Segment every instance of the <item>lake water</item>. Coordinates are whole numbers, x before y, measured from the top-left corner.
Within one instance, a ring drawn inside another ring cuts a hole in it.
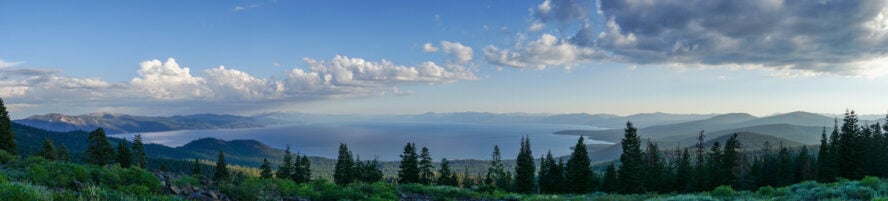
[[[599,129],[593,126],[549,124],[494,124],[406,122],[391,123],[339,122],[335,123],[302,124],[296,125],[282,125],[260,128],[208,130],[190,130],[148,133],[142,133],[143,140],[148,143],[156,143],[174,147],[183,145],[193,140],[208,137],[226,140],[245,139],[253,139],[277,148],[283,149],[288,143],[293,151],[314,156],[336,158],[339,143],[346,143],[352,152],[360,155],[362,159],[369,159],[377,156],[382,160],[398,160],[406,142],[414,142],[420,148],[424,146],[428,147],[433,157],[437,160],[443,157],[450,159],[489,159],[495,144],[499,145],[504,158],[515,158],[519,149],[521,136],[529,136],[534,156],[538,157],[550,149],[555,156],[570,154],[570,146],[574,146],[578,137],[552,134],[554,131],[582,129],[587,130]],[[611,144],[610,142],[586,140],[586,144]],[[113,137],[125,137],[130,140],[134,134],[120,134]]]

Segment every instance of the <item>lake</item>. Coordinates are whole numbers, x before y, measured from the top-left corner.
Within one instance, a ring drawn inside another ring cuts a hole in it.
[[[559,130],[591,130],[600,129],[592,126],[551,124],[492,124],[421,122],[370,123],[366,122],[336,122],[334,123],[324,123],[289,125],[281,125],[259,128],[207,130],[189,130],[147,133],[142,133],[143,139],[146,143],[156,143],[174,147],[183,145],[193,140],[210,137],[226,140],[251,139],[282,149],[289,143],[292,151],[315,156],[336,158],[339,143],[346,143],[355,155],[360,155],[362,159],[370,159],[377,156],[382,160],[398,160],[406,142],[414,142],[420,149],[424,146],[429,148],[433,158],[437,161],[442,157],[450,159],[489,159],[495,145],[499,145],[504,159],[512,159],[516,157],[520,146],[520,138],[525,135],[530,138],[532,150],[536,158],[550,150],[555,156],[568,155],[577,140],[576,136],[557,135],[552,133]],[[586,140],[586,144],[613,144],[610,142]],[[134,134],[120,134],[112,136],[132,139]]]

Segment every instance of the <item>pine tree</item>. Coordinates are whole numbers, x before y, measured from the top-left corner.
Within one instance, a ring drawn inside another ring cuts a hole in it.
[[[68,149],[64,144],[60,144],[58,151],[58,160],[66,162],[70,162],[70,154]]]
[[[515,191],[518,193],[529,193],[536,192],[535,187],[535,177],[534,172],[536,168],[535,165],[530,144],[528,137],[523,137],[521,141],[520,150],[516,160],[517,164],[515,170],[516,175],[515,180]]]
[[[381,180],[383,176],[382,170],[379,168],[380,164],[379,163],[378,158],[374,158],[374,160],[370,161],[369,160],[363,163],[364,164],[362,168],[364,173],[361,179],[363,182],[368,183],[372,183],[376,182],[381,181]]]
[[[342,186],[350,183],[354,181],[354,160],[351,153],[345,144],[340,144],[338,157],[335,166],[334,175],[333,175],[335,183]]]
[[[134,137],[132,146],[133,158],[133,162],[136,166],[144,169],[147,165],[146,152],[145,154],[144,145],[142,139],[141,134],[136,134]]]
[[[302,155],[302,157],[297,157],[299,162],[295,167],[295,169],[298,169],[298,173],[293,175],[298,175],[296,178],[296,182],[299,183],[305,183],[311,181],[311,163],[307,155]]]
[[[549,184],[549,179],[550,181],[551,176],[548,175],[549,171],[549,167],[547,166],[546,159],[545,155],[541,155],[539,159],[540,169],[539,167],[539,172],[537,173],[538,177],[538,187],[539,193],[547,193],[547,189],[546,189]],[[551,150],[548,151],[551,152]]]
[[[838,159],[837,163],[840,170],[840,175],[844,178],[855,180],[862,178],[864,173],[863,168],[861,168],[860,162],[861,158],[860,147],[856,146],[860,140],[861,128],[857,125],[858,119],[854,111],[846,111],[841,128],[841,132],[839,136],[839,140],[837,154]]]
[[[304,183],[300,180],[302,179],[303,170],[299,167],[302,166],[301,156],[298,152],[293,160],[292,158],[293,163],[289,166],[291,166],[292,173],[289,175],[289,179],[293,180],[296,183]]]
[[[705,131],[701,130],[697,138],[695,153],[695,159],[693,168],[694,170],[692,176],[694,180],[692,184],[692,191],[700,191],[705,188],[706,176],[707,169],[704,162],[706,150],[705,149],[705,137],[704,132]]]
[[[131,166],[132,162],[132,155],[129,148],[129,145],[127,145],[126,139],[124,139],[118,142],[117,151],[117,155],[116,160],[119,165],[124,168],[128,168]]]
[[[412,143],[407,143],[401,156],[401,161],[399,165],[398,179],[399,179],[398,183],[405,184],[411,183],[415,183],[419,182],[419,168],[418,163],[419,157],[416,151],[415,145]]]
[[[663,161],[657,144],[649,141],[647,143],[646,150],[643,155],[642,160],[643,164],[642,166],[645,171],[640,172],[643,178],[642,182],[646,190],[651,191],[661,191],[665,192],[666,183],[662,181],[667,178],[665,174],[666,168]]]
[[[193,163],[192,175],[203,175],[203,173],[202,169],[201,164],[198,158],[194,158]]]
[[[224,153],[220,150],[218,156],[217,162],[216,164],[214,178],[218,181],[226,180],[229,179],[229,172],[225,159]]]
[[[689,152],[687,148],[685,148],[682,153],[680,157],[677,165],[675,186],[680,191],[678,192],[687,193],[692,191],[692,168],[690,162],[690,156]]]
[[[795,180],[794,175],[792,172],[793,169],[789,151],[785,146],[784,148],[781,142],[780,149],[778,156],[778,162],[779,160],[778,169],[778,186],[785,186],[794,183]]]
[[[271,179],[273,176],[273,174],[269,163],[266,157],[265,159],[264,157],[262,165],[260,167],[261,172],[260,173],[260,177],[263,179]]]
[[[623,150],[620,158],[621,166],[617,173],[620,180],[621,188],[621,192],[629,194],[642,193],[646,191],[643,181],[644,172],[643,168],[642,153],[640,146],[641,142],[636,130],[633,126],[631,122],[627,122],[627,126],[624,137],[621,142]]]
[[[828,141],[826,133],[826,127],[823,127],[819,149],[818,153],[817,168],[817,174],[818,182],[831,182],[835,177],[835,175],[832,163],[832,154],[830,149],[831,145]]]
[[[611,193],[617,193],[620,187],[618,176],[614,163],[612,163],[608,165],[606,169],[603,184],[604,182],[603,188],[604,192]]]
[[[7,109],[4,104],[3,98],[0,98],[0,149],[16,156],[18,153],[17,147],[15,141],[15,135],[13,131],[11,126],[12,126],[10,118]]]
[[[442,158],[440,165],[439,172],[438,170],[439,175],[437,179],[437,184],[439,185],[450,186],[454,186],[458,185],[457,183],[453,183],[452,178],[454,174],[450,169],[450,165],[449,161],[445,158]]]
[[[56,160],[58,157],[58,153],[55,146],[50,138],[46,138],[41,149],[41,151],[37,154],[40,156],[49,160]]]
[[[722,161],[722,153],[721,146],[720,142],[715,141],[710,149],[707,161],[706,181],[706,186],[705,190],[709,190],[713,189],[718,186],[723,184],[722,179],[723,175],[721,175]]]
[[[742,147],[741,142],[737,139],[739,134],[735,133],[726,141],[722,152],[720,173],[721,177],[720,185],[732,185],[736,188],[740,187],[739,183],[740,171],[740,154],[738,150]]]
[[[420,183],[428,185],[432,184],[435,181],[434,168],[429,150],[427,147],[422,147],[421,152],[419,166],[419,172],[420,170],[419,179]]]
[[[798,154],[796,161],[797,165],[795,170],[796,174],[795,179],[796,177],[796,182],[805,181],[815,179],[815,175],[813,171],[813,166],[811,163],[811,157],[807,148],[808,147],[803,145]]]
[[[489,185],[493,185],[502,189],[509,189],[510,180],[510,176],[508,172],[506,172],[505,167],[502,161],[501,157],[501,153],[498,145],[495,145],[494,150],[492,154],[492,157],[485,181],[485,183]]]
[[[592,184],[591,178],[592,176],[590,160],[587,151],[583,135],[578,140],[568,161],[566,171],[567,171],[565,180],[570,187],[569,192],[576,193],[585,193],[592,190],[591,184]]]
[[[546,155],[544,160],[541,160],[540,179],[540,192],[545,193],[552,194],[561,192],[565,189],[562,188],[564,184],[564,173],[561,165],[557,162],[555,160],[550,150]]]
[[[286,147],[282,161],[282,165],[279,165],[278,170],[276,173],[276,177],[280,179],[289,179],[292,177],[294,170],[294,164],[289,144]]]
[[[113,148],[109,142],[103,128],[97,128],[97,129],[89,133],[88,140],[88,146],[85,152],[86,161],[92,164],[103,166],[104,165],[113,163],[115,159],[115,152]]]

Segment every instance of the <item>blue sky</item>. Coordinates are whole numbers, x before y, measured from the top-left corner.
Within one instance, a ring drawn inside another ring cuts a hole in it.
[[[620,0],[599,2],[578,0],[536,0],[532,1],[246,1],[98,1],[82,2],[0,1],[0,94],[16,119],[49,112],[73,114],[111,112],[156,115],[199,113],[249,114],[276,111],[389,114],[472,111],[499,112],[633,114],[643,112],[702,113],[746,112],[759,115],[796,111],[839,113],[850,107],[862,113],[884,114],[886,110],[884,89],[888,87],[888,9],[885,2],[876,0],[803,2],[774,0],[688,2],[679,0],[650,1]]]

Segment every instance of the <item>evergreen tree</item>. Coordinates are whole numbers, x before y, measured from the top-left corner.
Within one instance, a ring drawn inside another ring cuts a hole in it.
[[[214,179],[218,181],[226,180],[229,179],[230,174],[226,163],[225,158],[223,151],[219,150],[218,157],[215,169]]]
[[[70,154],[68,149],[64,144],[60,144],[58,151],[58,160],[66,162],[70,162]]]
[[[340,144],[338,157],[335,166],[334,175],[333,175],[335,183],[339,185],[345,185],[350,183],[354,181],[354,169],[354,160],[351,153],[345,144]]]
[[[297,163],[295,163],[294,168],[296,170],[294,174],[294,181],[297,183],[305,183],[310,181],[311,179],[311,170],[310,166],[311,166],[310,161],[307,155],[303,155],[299,158],[297,153],[297,160],[296,158]]]
[[[575,145],[572,153],[567,163],[565,180],[569,186],[569,192],[576,193],[585,193],[592,190],[591,184],[592,184],[591,178],[592,176],[590,160],[584,142],[584,138],[582,135],[578,140],[577,144]]]
[[[378,167],[380,167],[380,164],[377,158],[374,158],[374,160],[370,161],[369,160],[363,163],[363,165],[362,169],[363,174],[360,180],[366,183],[372,183],[377,182],[382,180],[383,175],[382,170]]]
[[[739,134],[735,133],[729,137],[730,138],[726,141],[722,152],[720,173],[721,177],[720,185],[731,185],[735,188],[739,188],[740,166],[741,153],[738,151],[742,146],[741,142],[737,139]]]
[[[401,156],[401,161],[399,165],[398,179],[399,179],[398,183],[405,184],[411,183],[415,183],[419,182],[419,168],[418,164],[419,160],[419,157],[416,151],[415,145],[412,143],[407,143]]]
[[[659,150],[658,145],[652,142],[648,141],[647,143],[646,150],[643,155],[642,160],[642,166],[644,171],[640,172],[643,184],[646,190],[651,191],[662,191],[664,192],[669,191],[664,188],[667,186],[665,182],[662,181],[666,178],[666,168],[663,161]]]
[[[857,116],[853,110],[851,111],[846,111],[841,128],[841,132],[839,135],[839,140],[837,154],[838,159],[837,163],[840,171],[840,175],[844,178],[855,180],[862,178],[864,173],[860,164],[861,154],[859,151],[860,147],[856,146],[860,140],[861,130],[857,124],[858,120]]]
[[[131,166],[132,162],[132,155],[129,148],[129,145],[127,145],[126,139],[125,139],[118,142],[117,151],[117,156],[116,160],[119,165],[124,168],[128,168]]]
[[[278,170],[276,174],[276,177],[280,179],[289,179],[292,177],[294,170],[294,164],[289,144],[286,147],[282,161],[282,165],[279,165]]]
[[[445,158],[442,158],[441,162],[440,163],[440,167],[438,173],[437,184],[440,185],[450,186],[454,186],[458,185],[458,183],[454,183],[455,181],[451,179],[453,178],[454,174],[450,169],[450,165],[449,161]]]
[[[627,126],[624,137],[621,142],[623,150],[620,158],[621,166],[618,171],[618,177],[620,181],[621,188],[621,192],[629,194],[642,193],[646,191],[643,181],[644,174],[642,157],[643,157],[640,145],[641,142],[636,130],[633,126],[631,122],[627,122]]]
[[[50,138],[46,138],[41,149],[41,151],[37,154],[40,156],[49,160],[56,160],[58,157],[58,153],[55,146]]]
[[[798,154],[796,161],[796,170],[795,168],[796,175],[795,177],[797,182],[803,181],[812,180],[816,178],[814,172],[813,166],[811,163],[811,157],[807,148],[808,147],[803,145]]]
[[[97,128],[97,129],[89,133],[88,140],[88,146],[85,152],[85,156],[88,163],[102,166],[108,164],[112,164],[115,159],[115,152],[113,148],[109,142],[103,128]]]
[[[18,153],[17,147],[15,141],[15,136],[12,127],[11,121],[6,107],[5,106],[2,98],[0,98],[0,149],[16,156]]]
[[[552,176],[548,175],[549,171],[549,166],[547,166],[546,159],[545,155],[541,155],[541,158],[539,159],[540,169],[539,167],[539,172],[537,173],[538,177],[538,185],[539,193],[547,193],[547,185],[549,185],[549,181],[551,177]],[[549,153],[551,152],[549,149]]]
[[[690,162],[690,156],[689,152],[687,148],[685,148],[682,153],[680,157],[677,165],[675,187],[678,188],[679,192],[686,193],[690,192],[693,190],[691,185],[693,181],[691,180],[692,174],[692,168]]]
[[[720,171],[722,166],[722,153],[721,146],[720,142],[715,141],[710,149],[708,157],[706,171],[704,174],[706,175],[706,185],[704,190],[709,190],[713,189],[718,186],[723,184],[722,179],[723,175],[720,175]]]
[[[555,161],[555,160],[550,150],[546,155],[544,161],[541,161],[540,184],[540,192],[545,193],[552,194],[562,192],[566,189],[563,188],[564,182],[564,170],[562,169],[562,165]],[[545,166],[545,168],[541,167]]]
[[[489,185],[493,185],[502,189],[508,189],[510,182],[509,174],[506,170],[501,158],[501,153],[498,145],[496,145],[492,154],[492,158],[486,176],[485,183]]]
[[[697,138],[696,148],[695,153],[694,170],[692,175],[694,182],[692,185],[692,191],[700,191],[705,188],[706,176],[707,169],[704,162],[706,150],[705,149],[705,137],[704,132],[705,131],[701,130]]]
[[[203,173],[202,169],[201,164],[198,158],[194,158],[193,163],[192,175],[202,175]]]
[[[795,168],[792,168],[792,163],[790,155],[788,148],[784,147],[781,142],[778,158],[779,163],[778,166],[778,186],[785,186],[794,183],[795,179],[792,170]]]
[[[262,165],[260,167],[260,177],[263,179],[271,179],[273,176],[273,174],[269,163],[266,157],[265,159],[264,157]]]
[[[603,188],[604,192],[611,193],[617,193],[620,188],[620,186],[617,172],[614,163],[612,163],[607,166],[605,173],[603,184]]]
[[[436,180],[434,173],[434,167],[432,163],[432,159],[428,147],[422,147],[421,152],[419,166],[419,179],[420,183],[428,185],[432,184]]]
[[[820,144],[819,147],[817,165],[817,180],[820,182],[831,182],[835,177],[833,166],[832,154],[830,149],[831,145],[828,141],[826,133],[826,127],[823,127]]]
[[[518,193],[529,193],[536,192],[535,187],[535,177],[534,172],[536,169],[530,146],[529,137],[522,137],[519,154],[518,155],[516,161],[517,164],[515,170],[516,175],[515,180],[515,191]]]
[[[142,139],[141,134],[136,134],[134,137],[132,147],[133,163],[137,166],[141,168],[146,168],[147,164],[146,154],[144,149],[144,145]]]

